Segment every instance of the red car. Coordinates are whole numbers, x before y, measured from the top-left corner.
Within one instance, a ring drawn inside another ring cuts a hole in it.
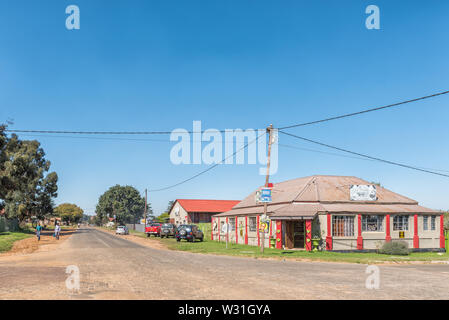
[[[161,228],[161,223],[153,223],[151,224],[145,228],[145,232],[147,235],[147,237],[150,237],[152,235],[156,236],[160,236]]]

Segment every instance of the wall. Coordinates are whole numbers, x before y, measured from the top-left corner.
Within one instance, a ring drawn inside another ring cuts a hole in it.
[[[143,224],[126,224],[126,227],[130,230],[134,230],[140,232],[145,232],[145,225]]]
[[[418,225],[419,247],[424,249],[439,248],[440,244],[440,220],[439,216],[436,217],[435,226],[435,230],[423,231],[423,214],[418,215]],[[357,242],[358,230],[357,215],[351,214],[337,214],[340,215],[349,215],[354,216],[354,237],[336,237],[332,236],[333,250],[357,250]],[[386,235],[386,216],[383,220],[383,232],[363,232],[361,233],[363,240],[363,249],[377,249],[381,247],[385,241]],[[413,248],[414,224],[414,215],[409,215],[408,224],[409,222],[408,230],[404,232],[404,238],[399,238],[399,231],[393,231],[393,227],[394,215],[390,215],[390,234],[393,241],[399,241],[399,240],[407,242],[409,248]],[[322,233],[323,240],[327,234],[327,216],[324,212],[318,215],[318,219]],[[430,230],[430,223],[431,219],[429,215],[428,225]]]
[[[229,232],[229,242],[241,244],[245,244],[245,238],[247,234],[248,240],[248,245],[256,246],[260,245],[261,237],[259,240],[258,236],[257,227],[255,231],[250,231],[249,227],[250,221],[249,217],[254,217],[257,219],[257,215],[247,216],[248,224],[246,228],[246,216],[241,216],[237,217],[237,243],[236,240],[236,230],[234,229]],[[226,223],[226,218],[228,218],[228,221],[235,220],[235,216],[231,216],[227,217],[213,218],[212,227],[217,222],[217,230],[213,230],[213,237],[217,242],[220,238],[220,241],[225,242],[226,240],[226,233],[221,232],[222,223]],[[274,222],[275,221],[271,221],[271,236],[275,238],[276,232],[276,226]],[[269,246],[270,233],[265,235],[265,239],[264,243],[266,248],[270,247]],[[245,231],[248,230],[248,232]]]
[[[184,208],[180,205],[178,201],[177,200],[174,206],[173,206],[171,211],[170,212],[170,221],[176,225],[185,224],[189,223],[188,220],[188,214]]]
[[[12,220],[7,219],[4,217],[0,217],[0,232],[16,231],[19,229],[19,225],[17,220],[15,219],[10,219]]]

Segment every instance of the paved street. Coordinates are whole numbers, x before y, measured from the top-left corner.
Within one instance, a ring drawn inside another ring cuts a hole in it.
[[[40,251],[27,255],[9,256],[0,256],[0,298],[31,299],[449,299],[449,265],[416,265],[380,266],[380,289],[365,289],[366,265],[335,263],[281,261],[196,254],[164,250],[144,246],[92,228],[84,228],[79,230],[54,250]],[[69,265],[79,266],[81,286],[79,294],[70,293],[64,284],[68,275],[64,272]]]

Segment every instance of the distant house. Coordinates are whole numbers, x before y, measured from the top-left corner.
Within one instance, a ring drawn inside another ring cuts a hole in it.
[[[241,201],[235,200],[214,200],[192,199],[176,199],[170,210],[170,223],[177,224],[175,225],[194,223],[211,223],[211,216],[231,210],[234,206]]]

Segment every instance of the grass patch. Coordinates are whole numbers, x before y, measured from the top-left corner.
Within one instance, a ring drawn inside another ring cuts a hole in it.
[[[23,232],[6,232],[0,233],[0,253],[5,252],[11,250],[12,246],[13,246],[14,242],[28,238],[32,237],[33,235],[31,232],[27,231]]]
[[[130,229],[129,230],[129,234],[130,234],[141,237],[146,238],[147,238],[147,237],[146,233]],[[155,238],[154,236],[151,238]]]
[[[324,251],[312,252],[297,250],[282,250],[270,248],[265,248],[264,254],[260,254],[260,247],[239,244],[229,243],[226,249],[226,242],[210,241],[210,223],[206,224],[197,224],[204,233],[205,238],[203,242],[198,241],[194,243],[188,242],[184,240],[178,242],[173,238],[166,238],[152,237],[148,240],[159,241],[169,249],[173,250],[184,251],[195,253],[223,255],[260,258],[290,259],[295,260],[300,259],[316,261],[357,263],[366,264],[373,264],[386,262],[431,261],[449,261],[449,254],[445,253],[429,252],[412,252],[407,256],[403,256],[374,253],[362,253],[354,252],[348,253],[330,252]],[[141,237],[146,238],[146,233],[133,230],[129,230],[130,234]]]
[[[296,250],[282,250],[270,248],[265,248],[263,255],[259,247],[253,246],[229,243],[227,248],[225,242],[209,241],[191,243],[184,241],[178,242],[174,239],[160,239],[160,241],[170,249],[174,250],[185,251],[196,253],[225,255],[260,258],[295,259],[303,259],[319,261],[336,262],[361,263],[364,264],[389,262],[417,261],[448,260],[449,256],[447,253],[439,254],[435,252],[426,252],[412,253],[405,259],[405,257],[373,253],[343,253],[322,251],[320,252],[312,252]]]

